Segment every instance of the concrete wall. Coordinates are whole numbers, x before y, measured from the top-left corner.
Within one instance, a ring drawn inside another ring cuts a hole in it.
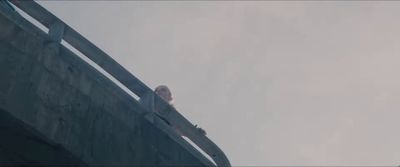
[[[28,125],[12,116],[11,114],[4,110],[0,109],[0,166],[88,166],[85,163],[70,152],[65,149],[60,145],[53,142]]]
[[[141,116],[142,109],[136,101],[120,89],[116,85],[78,57],[59,44],[54,43],[42,36],[33,35],[23,30],[12,21],[0,14],[0,109],[4,110],[20,121],[36,130],[49,140],[59,145],[90,166],[107,165],[149,166],[160,165],[164,166],[173,165],[180,165],[191,166],[204,165],[199,159],[165,133],[156,127]],[[25,158],[31,158],[27,153]]]

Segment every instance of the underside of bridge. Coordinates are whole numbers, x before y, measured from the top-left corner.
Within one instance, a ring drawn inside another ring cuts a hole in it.
[[[48,139],[44,136],[28,125],[17,119],[7,112],[1,109],[0,110],[0,164],[8,166],[8,165],[37,166],[87,166],[85,163],[66,150],[60,145],[53,143]]]

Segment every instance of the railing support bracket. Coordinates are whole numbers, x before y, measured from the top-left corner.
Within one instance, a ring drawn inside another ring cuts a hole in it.
[[[48,33],[51,39],[55,42],[60,43],[63,37],[64,33],[64,29],[65,27],[63,23],[59,22],[56,22],[52,24],[49,29],[49,33]]]

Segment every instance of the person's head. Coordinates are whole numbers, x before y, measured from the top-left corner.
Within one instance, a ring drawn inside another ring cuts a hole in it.
[[[163,85],[159,85],[161,86],[157,86],[155,89],[155,93],[158,95],[164,100],[169,103],[171,103],[173,99],[172,96],[172,94],[167,86]]]

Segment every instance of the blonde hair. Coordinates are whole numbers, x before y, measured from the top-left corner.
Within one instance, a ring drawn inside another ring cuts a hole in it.
[[[154,91],[155,91],[155,93],[161,97],[167,102],[170,104],[172,104],[173,99],[172,94],[169,88],[165,85],[160,85],[156,87]],[[167,94],[168,95],[162,94],[160,94],[161,91],[165,91]],[[167,96],[169,97],[166,97]]]

